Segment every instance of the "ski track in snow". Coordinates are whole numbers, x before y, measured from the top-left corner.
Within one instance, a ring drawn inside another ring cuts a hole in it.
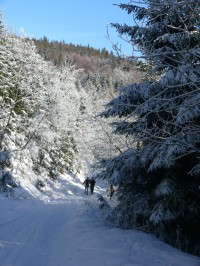
[[[97,195],[105,193],[105,189],[96,186],[94,195],[85,195],[81,184],[82,180],[77,180],[73,183],[69,177],[60,184],[58,183],[56,189],[47,192],[52,197],[45,197],[45,200],[30,198],[26,200],[17,198],[15,199],[2,197],[0,209],[1,213],[0,224],[0,266],[152,266],[200,266],[200,258],[184,253],[165,244],[151,236],[134,230],[124,230],[112,227],[106,223],[100,213]]]

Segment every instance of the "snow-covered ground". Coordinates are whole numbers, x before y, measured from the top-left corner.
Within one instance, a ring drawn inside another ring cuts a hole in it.
[[[31,196],[24,198],[24,193],[18,191],[15,198],[4,197],[1,193],[0,216],[0,266],[131,266],[135,265],[140,266],[200,266],[200,258],[184,253],[164,243],[149,235],[133,230],[124,230],[113,227],[105,222],[98,207],[99,205],[98,194],[105,195],[105,189],[98,180],[94,195],[85,195],[82,184],[83,178],[79,177],[75,178],[68,176],[56,182],[52,189],[49,189],[39,197],[35,198]]]

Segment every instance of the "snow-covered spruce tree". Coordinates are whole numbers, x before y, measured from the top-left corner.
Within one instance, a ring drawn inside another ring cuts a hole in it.
[[[26,176],[29,176],[28,172],[32,167],[29,151],[25,149],[34,135],[35,131],[39,125],[44,115],[46,98],[43,84],[46,77],[46,75],[42,76],[41,73],[44,66],[36,53],[35,47],[27,40],[19,38],[13,35],[3,34],[1,37],[1,43],[2,43],[0,55],[1,69],[1,75],[0,79],[1,83],[1,118],[0,122],[1,140],[1,153],[12,154],[12,163],[5,165],[2,159],[2,169],[3,171],[12,169],[15,177],[19,182],[18,178],[24,174],[20,173],[26,168]],[[24,167],[25,164],[28,168]]]
[[[101,174],[102,178],[107,178],[113,183],[119,186],[118,193],[119,204],[116,209],[117,223],[127,227],[136,227],[153,233],[164,240],[178,247],[195,254],[200,254],[199,250],[200,202],[199,178],[200,172],[200,95],[199,91],[200,85],[200,0],[187,1],[177,0],[148,0],[137,5],[132,1],[128,4],[122,4],[118,6],[132,15],[136,25],[132,26],[113,24],[121,35],[126,34],[134,48],[139,48],[143,57],[149,61],[152,66],[149,80],[139,83],[135,83],[121,88],[119,96],[113,99],[107,106],[107,110],[101,114],[106,117],[114,116],[119,118],[114,125],[116,134],[123,134],[132,140],[132,147],[125,152],[107,162],[105,169]]]
[[[37,179],[48,180],[49,176],[54,178],[56,173],[58,174],[68,170],[77,171],[78,154],[75,139],[73,134],[76,129],[76,121],[79,114],[79,95],[76,91],[76,80],[77,72],[71,66],[66,66],[59,70],[43,60],[37,52],[35,45],[29,40],[11,35],[1,34],[1,40],[0,63],[1,64],[0,81],[0,99],[1,113],[0,118],[1,154],[0,158],[1,164],[0,179],[5,171],[10,170],[16,182],[23,186],[24,182],[34,189]]]

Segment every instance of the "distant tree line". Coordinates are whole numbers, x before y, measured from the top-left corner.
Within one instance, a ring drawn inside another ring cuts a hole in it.
[[[50,41],[45,35],[43,38],[39,39],[32,38],[36,46],[39,53],[45,60],[50,61],[56,66],[61,66],[67,62],[72,63],[78,69],[82,69],[86,72],[91,71],[95,71],[98,69],[108,69],[120,68],[126,71],[137,68],[143,71],[146,67],[146,64],[131,62],[123,59],[117,56],[112,52],[107,51],[106,48],[100,49],[96,49],[88,45],[88,46],[81,45],[77,45],[70,43],[69,44],[64,41]]]

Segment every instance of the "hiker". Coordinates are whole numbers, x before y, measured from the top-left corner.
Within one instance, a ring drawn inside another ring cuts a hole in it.
[[[110,201],[115,191],[113,186],[114,185],[110,184],[109,193],[109,195]]]
[[[94,191],[94,187],[96,182],[93,177],[90,181],[90,190],[92,195]]]
[[[85,185],[85,192],[88,196],[88,192],[90,181],[88,177],[87,177],[82,184]]]

